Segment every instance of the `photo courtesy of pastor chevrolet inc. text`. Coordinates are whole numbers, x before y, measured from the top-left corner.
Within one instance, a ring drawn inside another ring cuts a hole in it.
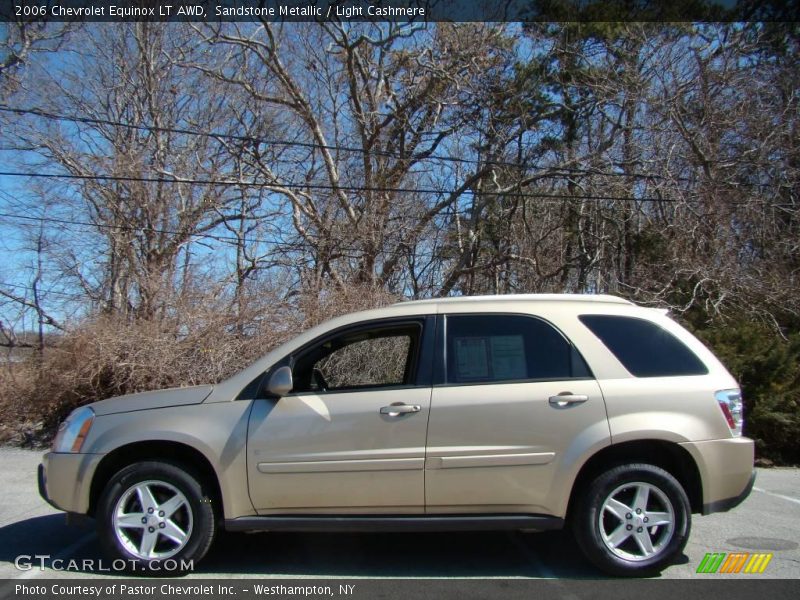
[[[0,0],[0,600],[243,600],[305,598],[412,600],[794,599],[800,596],[800,7],[797,0]]]

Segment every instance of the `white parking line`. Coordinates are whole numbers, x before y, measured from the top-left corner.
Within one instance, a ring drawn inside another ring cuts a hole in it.
[[[85,535],[72,544],[65,548],[55,555],[50,557],[51,564],[54,560],[65,559],[73,553],[89,542],[94,536],[94,531]],[[32,568],[29,570],[24,572],[15,579],[31,579],[39,577],[46,572],[46,569]]]
[[[788,496],[767,491],[758,487],[753,487],[753,490],[759,492],[775,497],[780,498],[800,505],[800,499],[795,498]]]

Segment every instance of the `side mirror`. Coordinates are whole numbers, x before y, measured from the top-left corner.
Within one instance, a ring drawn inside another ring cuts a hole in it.
[[[275,371],[270,378],[267,387],[267,391],[271,394],[280,397],[284,396],[291,392],[293,385],[292,369],[288,366],[282,366]]]

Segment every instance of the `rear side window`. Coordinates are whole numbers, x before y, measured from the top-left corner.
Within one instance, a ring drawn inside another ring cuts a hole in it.
[[[447,383],[493,383],[526,380],[556,380],[591,377],[583,360],[564,336],[549,324],[536,318],[512,315],[460,315],[447,317]]]
[[[580,319],[605,345],[634,377],[652,377],[698,375],[708,374],[708,370],[699,358],[677,338],[656,324],[643,319],[622,316],[600,315],[581,315]]]

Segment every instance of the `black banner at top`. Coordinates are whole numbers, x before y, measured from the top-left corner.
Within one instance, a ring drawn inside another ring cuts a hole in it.
[[[159,22],[186,21],[209,23],[231,21],[339,21],[448,22],[629,21],[664,22],[691,21],[760,21],[783,22],[800,20],[799,0],[0,0],[0,22],[79,21],[118,22],[154,21]]]

